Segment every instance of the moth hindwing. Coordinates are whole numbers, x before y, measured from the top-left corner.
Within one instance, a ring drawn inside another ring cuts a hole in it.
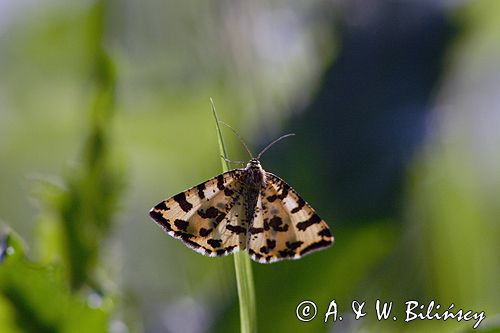
[[[188,246],[200,253],[209,256],[221,256],[246,249],[253,260],[262,263],[274,262],[284,259],[296,259],[312,252],[331,246],[333,242],[333,237],[327,225],[316,213],[313,208],[298,195],[288,184],[278,177],[263,170],[258,159],[252,158],[244,169],[237,169],[224,173],[161,202],[151,209],[149,213],[153,220],[170,235],[181,240]]]

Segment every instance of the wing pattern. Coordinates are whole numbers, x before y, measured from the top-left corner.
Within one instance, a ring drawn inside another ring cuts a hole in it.
[[[285,259],[296,259],[315,251],[331,246],[333,242],[333,238],[328,226],[316,213],[313,208],[298,195],[285,181],[266,171],[266,186],[261,189],[255,212],[253,223],[249,229],[247,240],[248,251],[252,259],[258,262],[265,263],[273,262]]]
[[[242,223],[245,213],[243,190],[243,184],[240,180],[244,170],[236,169],[220,175],[189,189],[161,202],[151,209],[149,214],[155,221],[160,226],[170,235],[181,240],[187,245],[202,254],[209,256],[223,256],[246,248],[246,236],[247,226]]]

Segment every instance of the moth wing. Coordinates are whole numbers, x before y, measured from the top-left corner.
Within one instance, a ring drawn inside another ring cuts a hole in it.
[[[309,253],[329,247],[333,244],[333,237],[328,226],[316,213],[313,208],[298,195],[285,181],[270,173],[266,172],[266,186],[261,189],[252,226],[249,230],[247,242],[248,251],[252,259],[261,263],[268,263],[286,259],[297,259]]]
[[[184,242],[187,246],[204,255],[211,256],[223,256],[244,249],[246,245],[246,233],[247,227],[244,220],[245,212],[242,182],[240,181],[243,170],[237,169],[222,174],[176,195],[166,200],[161,202],[151,209],[149,213],[153,220],[168,234]]]

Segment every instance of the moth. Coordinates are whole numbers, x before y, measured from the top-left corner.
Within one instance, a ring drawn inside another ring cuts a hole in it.
[[[329,247],[333,244],[333,237],[328,226],[305,200],[281,178],[264,170],[259,161],[261,155],[277,141],[292,134],[288,134],[275,140],[260,152],[255,159],[246,145],[242,140],[251,158],[245,168],[232,170],[219,175],[159,203],[148,212],[151,218],[168,234],[182,241],[189,247],[206,256],[223,256],[246,249],[253,260],[260,263],[270,263],[286,259],[297,259],[309,253]]]

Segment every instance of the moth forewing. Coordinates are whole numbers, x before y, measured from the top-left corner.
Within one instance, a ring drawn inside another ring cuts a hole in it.
[[[238,180],[241,175],[241,170],[232,170],[202,183],[161,202],[151,209],[149,214],[158,225],[170,235],[181,240],[187,245],[202,254],[209,256],[223,256],[245,248],[246,230],[241,224],[240,216],[244,216],[244,206],[241,194],[241,184]]]

